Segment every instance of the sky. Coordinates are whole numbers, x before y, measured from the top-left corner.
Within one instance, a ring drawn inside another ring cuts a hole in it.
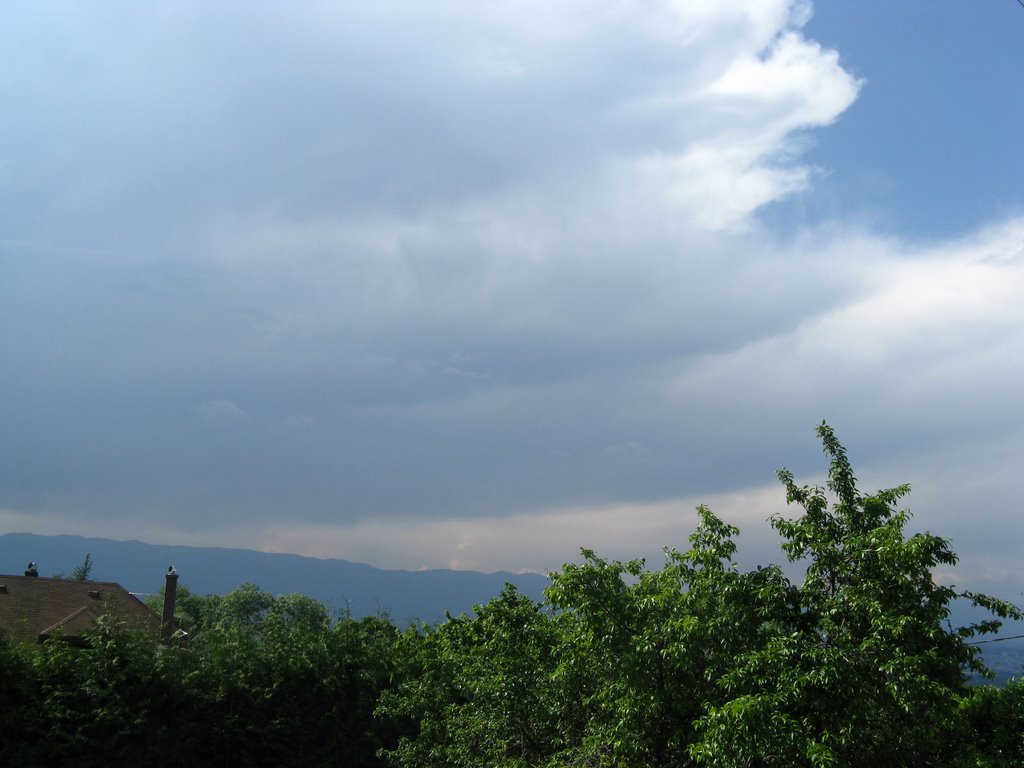
[[[769,517],[792,514],[774,472],[787,466],[801,483],[821,483],[827,463],[813,429],[825,419],[844,442],[866,492],[910,482],[911,527],[950,538],[961,565],[939,577],[1013,598],[1024,591],[1024,404],[1024,8],[1015,0],[873,1],[695,0],[344,2],[14,2],[0,9],[0,529],[289,552],[405,569],[554,570],[587,546],[610,558],[646,557],[656,567],[665,546],[685,548],[701,502],[740,528],[740,559],[747,564],[783,561]]]

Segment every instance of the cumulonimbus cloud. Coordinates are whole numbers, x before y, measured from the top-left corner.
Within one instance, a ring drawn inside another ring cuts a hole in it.
[[[0,158],[1,324],[16,331],[0,337],[10,443],[0,468],[12,515],[64,509],[68,526],[94,515],[167,537],[165,512],[179,511],[182,540],[205,530],[221,544],[254,529],[276,537],[284,511],[303,522],[277,545],[305,549],[353,531],[386,537],[397,553],[423,552],[423,564],[482,565],[497,556],[493,530],[510,554],[499,568],[538,567],[512,533],[525,521],[551,541],[552,559],[584,542],[554,542],[588,514],[618,536],[615,514],[650,515],[636,546],[649,547],[678,503],[760,493],[780,462],[815,468],[812,426],[827,417],[870,444],[880,462],[900,449],[897,426],[922,434],[939,409],[960,435],[993,421],[982,401],[1019,421],[1020,296],[1019,221],[952,243],[921,246],[835,223],[787,237],[769,228],[757,214],[788,196],[812,193],[819,171],[804,159],[809,134],[832,124],[854,105],[862,83],[804,32],[810,6],[784,0],[468,4],[444,0],[434,3],[310,3],[295,7],[183,1],[154,11],[128,2],[54,12],[4,9],[8,59],[0,83],[20,106],[0,126],[0,145],[19,149]]]

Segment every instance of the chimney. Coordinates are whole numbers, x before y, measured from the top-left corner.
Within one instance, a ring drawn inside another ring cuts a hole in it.
[[[168,642],[174,630],[174,612],[175,606],[178,575],[172,564],[167,571],[165,579],[165,589],[161,629],[161,637],[164,642]]]

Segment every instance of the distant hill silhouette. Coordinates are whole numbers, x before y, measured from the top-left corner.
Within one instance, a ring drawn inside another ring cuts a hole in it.
[[[420,571],[386,570],[338,559],[323,559],[240,549],[173,546],[66,535],[50,536],[22,533],[0,534],[0,573],[20,575],[29,561],[38,563],[40,576],[52,576],[61,572],[69,576],[89,553],[93,563],[91,579],[116,582],[136,593],[155,593],[161,588],[168,565],[174,564],[180,576],[180,583],[196,594],[224,594],[247,582],[275,594],[303,593],[334,609],[348,609],[354,617],[385,613],[399,626],[415,620],[433,623],[443,620],[446,610],[454,615],[471,611],[473,605],[484,603],[498,594],[506,582],[514,583],[524,594],[538,600],[548,580],[540,574],[485,573],[437,569]]]

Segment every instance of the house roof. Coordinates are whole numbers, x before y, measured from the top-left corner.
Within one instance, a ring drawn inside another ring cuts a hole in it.
[[[160,626],[160,617],[137,598],[118,584],[110,582],[83,581],[0,574],[0,629],[10,640],[40,642],[57,634],[73,642],[83,641],[82,632],[92,627],[99,616],[109,611],[132,626],[157,632]]]

